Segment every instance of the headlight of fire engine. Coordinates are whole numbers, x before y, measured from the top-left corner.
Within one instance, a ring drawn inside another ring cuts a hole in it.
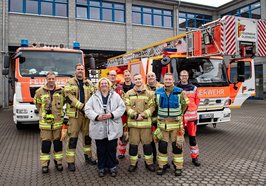
[[[230,117],[231,115],[231,113],[228,113],[224,114],[224,117]]]
[[[205,106],[209,104],[210,100],[209,99],[205,99],[203,102],[204,107]]]
[[[231,100],[230,99],[227,99],[226,101],[225,99],[224,106],[229,106],[231,104]]]
[[[16,113],[19,114],[28,114],[28,113],[27,109],[16,109]]]

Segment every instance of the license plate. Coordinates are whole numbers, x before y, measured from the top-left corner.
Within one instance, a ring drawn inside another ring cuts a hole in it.
[[[214,114],[201,114],[200,117],[200,119],[205,119],[214,118]]]

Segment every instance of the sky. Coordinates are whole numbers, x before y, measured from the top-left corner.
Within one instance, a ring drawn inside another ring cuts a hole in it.
[[[181,0],[181,2],[182,4],[182,1],[185,2],[189,2],[197,4],[205,5],[209,6],[218,7],[231,1],[233,0],[182,0]]]

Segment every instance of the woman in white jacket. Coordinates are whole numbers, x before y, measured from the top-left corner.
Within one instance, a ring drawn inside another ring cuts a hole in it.
[[[125,111],[125,105],[121,97],[115,92],[111,88],[111,82],[106,78],[102,78],[98,81],[97,88],[98,89],[85,105],[85,113],[90,120],[90,130],[89,128],[90,137],[96,141],[97,152],[98,162],[98,172],[100,177],[103,177],[105,174],[105,169],[109,169],[111,176],[115,177],[117,174],[116,159],[117,143],[117,139],[122,136],[123,130],[122,122],[121,117]]]

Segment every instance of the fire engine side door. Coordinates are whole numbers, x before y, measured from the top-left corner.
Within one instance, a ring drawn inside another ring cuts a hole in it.
[[[232,108],[240,108],[244,101],[250,97],[255,95],[255,78],[254,61],[251,59],[243,59],[239,60],[233,60],[229,63],[228,68],[228,75],[230,82],[230,97],[233,103],[229,106]]]

